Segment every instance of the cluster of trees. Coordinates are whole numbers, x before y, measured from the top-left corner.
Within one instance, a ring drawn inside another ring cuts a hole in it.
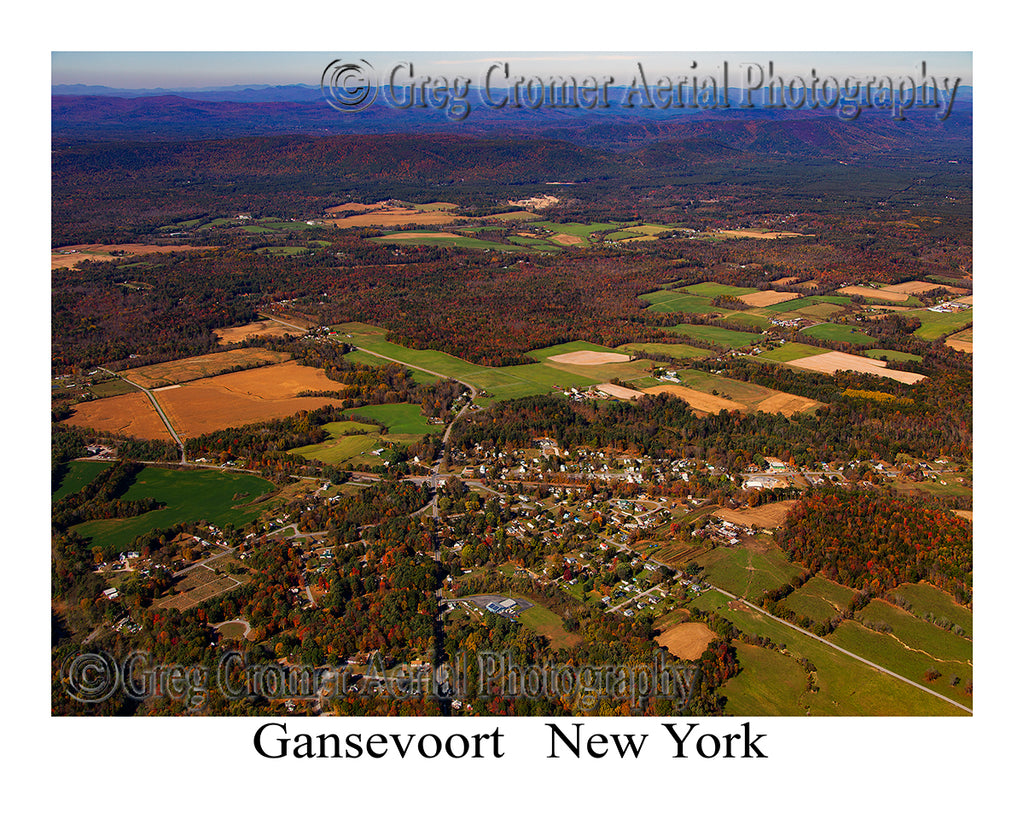
[[[135,516],[159,508],[160,504],[153,498],[126,500],[120,497],[132,483],[139,471],[143,468],[141,464],[125,460],[118,460],[113,467],[104,471],[79,491],[66,496],[53,504],[51,523],[57,530],[65,530],[78,523],[90,520]]]
[[[902,584],[925,580],[947,591],[959,601],[970,601],[972,593],[972,543],[970,523],[951,513],[926,507],[898,496],[830,489],[807,493],[790,511],[784,524],[776,533],[776,541],[788,554],[790,558],[836,582],[878,596]]]

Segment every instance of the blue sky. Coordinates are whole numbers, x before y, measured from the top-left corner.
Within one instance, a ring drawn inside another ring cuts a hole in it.
[[[841,78],[859,76],[920,76],[922,60],[931,75],[961,79],[962,84],[972,84],[972,56],[970,52],[819,52],[755,51],[707,52],[699,51],[565,52],[505,51],[498,49],[487,52],[348,51],[344,52],[88,52],[52,51],[51,76],[53,84],[92,84],[123,88],[189,88],[243,84],[318,84],[324,67],[334,59],[366,59],[380,72],[387,73],[399,62],[412,61],[417,75],[464,76],[476,81],[493,62],[508,62],[513,76],[541,76],[567,74],[621,77],[627,84],[635,74],[638,59],[648,76],[714,73],[718,77],[724,60],[730,67],[730,84],[738,84],[742,64],[758,65],[767,73],[770,61],[777,77],[831,75]]]

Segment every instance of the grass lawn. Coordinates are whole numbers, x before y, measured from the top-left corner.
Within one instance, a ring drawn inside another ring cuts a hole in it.
[[[60,485],[52,494],[52,501],[56,501],[64,497],[80,490],[113,464],[94,461],[71,461]]]
[[[682,336],[714,343],[726,347],[735,348],[747,346],[761,339],[763,335],[732,330],[708,325],[681,324],[664,328],[668,331]]]
[[[266,508],[266,503],[252,504],[255,499],[275,489],[274,483],[253,475],[207,470],[175,470],[146,466],[122,497],[127,500],[151,497],[166,504],[166,508],[154,510],[132,518],[91,521],[72,527],[75,532],[92,539],[93,545],[123,547],[137,537],[154,529],[166,527],[182,522],[204,520],[219,526],[230,524],[240,526],[256,518]]]
[[[824,323],[800,330],[802,334],[814,338],[833,341],[843,341],[859,345],[873,345],[877,343],[876,339],[850,326],[828,323]]]

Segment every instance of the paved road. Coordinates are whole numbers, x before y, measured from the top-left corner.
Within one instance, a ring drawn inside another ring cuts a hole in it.
[[[971,709],[956,701],[914,681],[900,675],[884,667],[842,648],[837,645],[772,614],[742,598],[736,596],[720,588],[711,586],[717,591],[732,599],[740,602],[761,614],[783,625],[863,663],[881,672],[928,693],[968,713],[973,714]]]
[[[177,444],[181,452],[181,463],[187,463],[184,445],[179,435],[174,429],[152,391],[135,382],[119,374],[101,367],[97,369],[103,370],[144,392],[157,412],[165,426]]]

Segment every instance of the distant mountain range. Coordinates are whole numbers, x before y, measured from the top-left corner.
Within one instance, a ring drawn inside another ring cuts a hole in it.
[[[401,110],[384,102],[382,94],[366,111],[342,112],[328,106],[318,85],[240,86],[193,89],[116,89],[103,86],[55,85],[51,101],[53,142],[90,140],[171,141],[245,136],[425,133],[486,137],[540,137],[609,150],[631,150],[654,143],[670,142],[663,150],[687,152],[728,148],[767,153],[845,157],[882,154],[935,155],[959,159],[970,158],[973,114],[971,88],[959,88],[949,118],[938,122],[933,110],[909,109],[903,122],[896,120],[888,110],[864,109],[856,119],[842,121],[834,110],[740,109],[738,89],[730,89],[731,108],[706,109],[625,107],[614,103],[625,99],[626,88],[609,88],[612,105],[603,110],[560,108],[494,109],[470,97],[471,111],[464,119],[455,122],[441,109],[412,107]]]

